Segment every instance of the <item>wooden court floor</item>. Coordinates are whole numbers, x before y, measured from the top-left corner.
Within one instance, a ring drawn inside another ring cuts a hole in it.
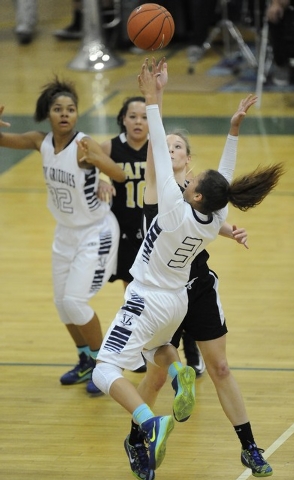
[[[39,154],[32,152],[16,152],[1,148],[0,153],[0,346],[0,480],[7,480],[99,480],[133,479],[122,444],[130,426],[129,415],[109,397],[92,398],[86,394],[85,385],[62,387],[58,379],[76,360],[76,352],[68,335],[58,319],[52,300],[51,271],[51,245],[55,223],[47,210]],[[258,445],[265,450],[277,480],[293,480],[294,462],[294,350],[293,301],[294,241],[294,180],[293,93],[263,93],[261,109],[252,109],[244,121],[239,142],[237,175],[253,169],[260,163],[285,162],[287,171],[276,190],[257,208],[245,214],[230,207],[229,221],[248,230],[249,251],[225,239],[219,239],[209,247],[210,266],[220,277],[220,291],[229,329],[227,352],[232,370],[241,388]],[[35,128],[32,118],[40,87],[56,74],[74,81],[80,94],[80,128],[100,141],[117,134],[115,117],[125,97],[138,93],[136,77],[145,55],[135,55],[126,50],[117,52],[124,59],[124,65],[100,74],[70,70],[67,66],[79,50],[79,42],[57,42],[52,35],[53,31],[68,24],[70,20],[70,1],[39,0],[38,34],[32,45],[18,46],[13,35],[13,4],[11,0],[1,0],[0,11],[0,104],[5,104],[5,114],[11,123],[11,131]],[[196,383],[197,401],[195,411],[187,423],[177,424],[169,441],[165,461],[156,474],[156,480],[245,480],[253,477],[241,466],[239,441],[221,408],[211,380],[206,372]],[[170,76],[183,75],[183,90],[167,88],[164,100],[164,116],[167,125],[185,126],[190,134],[195,170],[217,167],[231,116],[245,92],[197,91],[198,72],[202,73],[215,59],[213,51],[201,61],[194,76],[186,78],[187,61],[184,47],[175,51],[171,48],[164,52],[168,59]],[[92,302],[105,330],[123,301],[123,289],[121,283],[106,285]],[[156,414],[170,414],[173,391],[168,382],[160,394],[156,407]],[[128,372],[127,376],[137,384],[142,375]],[[184,85],[193,84],[195,89],[185,90]]]

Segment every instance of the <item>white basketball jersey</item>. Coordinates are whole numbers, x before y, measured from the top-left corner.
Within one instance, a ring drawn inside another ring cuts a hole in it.
[[[146,285],[160,287],[164,289],[177,289],[183,287],[189,280],[191,262],[208,244],[216,238],[221,226],[225,220],[227,209],[221,210],[208,219],[192,208],[184,199],[181,191],[172,176],[165,184],[162,196],[170,199],[171,211],[164,216],[164,230],[161,226],[160,213],[153,221],[141,246],[130,272],[135,279]]]
[[[80,132],[76,136],[59,154],[54,154],[53,137],[52,131],[44,139],[40,149],[43,161],[43,172],[48,192],[47,206],[58,223],[71,228],[86,226],[93,224],[104,218],[110,208],[108,204],[99,200],[96,194],[99,177],[99,170],[94,167],[88,170],[82,169],[78,166],[76,140],[80,140],[86,136],[85,134]]]
[[[138,253],[130,272],[135,279],[146,285],[158,287],[165,289],[178,289],[183,287],[189,280],[191,262],[208,244],[216,238],[222,225],[226,218],[228,210],[227,206],[209,216],[201,214],[192,208],[184,199],[182,193],[175,180],[172,168],[172,164],[167,146],[165,134],[157,105],[147,106],[147,115],[157,180],[158,212],[149,229]],[[226,141],[233,142],[224,152],[219,167],[220,172],[230,181],[234,170],[236,155],[236,141],[233,136]]]

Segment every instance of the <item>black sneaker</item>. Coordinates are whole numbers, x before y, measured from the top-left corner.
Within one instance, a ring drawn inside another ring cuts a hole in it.
[[[203,374],[206,368],[204,361],[197,345],[195,341],[188,333],[184,332],[182,336],[183,342],[184,353],[187,361],[187,365],[192,367],[195,371],[197,379]]]
[[[90,357],[88,357],[85,353],[81,353],[79,356],[80,359],[78,364],[71,370],[67,372],[61,376],[60,381],[62,385],[70,385],[84,382],[92,378],[92,372],[96,364],[95,360]]]
[[[32,42],[34,36],[34,32],[28,29],[27,30],[23,29],[24,30],[19,29],[15,31],[18,42],[18,43],[23,45],[28,44]]]
[[[73,24],[63,29],[57,30],[52,34],[60,40],[78,40],[82,39],[83,35],[83,31],[82,28],[78,28],[77,26]]]
[[[248,448],[241,451],[241,463],[246,467],[252,470],[252,475],[256,477],[267,477],[272,475],[273,471],[271,467],[263,457],[262,454],[265,450],[258,448],[255,444],[251,444]]]
[[[129,444],[129,434],[124,442],[124,447],[129,459],[130,467],[134,476],[139,480],[155,480],[155,475],[154,470],[149,470],[149,463],[148,450],[143,441],[133,446]]]

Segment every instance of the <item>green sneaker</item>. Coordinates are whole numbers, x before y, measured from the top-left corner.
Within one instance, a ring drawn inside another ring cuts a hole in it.
[[[93,370],[96,364],[95,360],[88,356],[84,353],[79,354],[79,363],[71,370],[67,372],[61,376],[60,381],[62,385],[71,385],[81,383],[91,379]]]
[[[130,467],[135,478],[139,480],[155,480],[155,475],[154,471],[149,469],[149,461],[148,450],[144,442],[143,435],[142,438],[142,442],[137,444],[133,446],[129,444],[129,434],[124,442],[125,450],[129,459]]]
[[[195,382],[196,376],[195,371],[192,367],[187,366],[180,368],[176,376],[172,381],[172,386],[175,391],[175,397],[173,403],[173,411],[175,419],[179,422],[183,422],[187,420],[190,416],[193,410],[195,403]]]
[[[149,456],[149,471],[156,470],[161,464],[164,459],[166,451],[166,443],[169,435],[174,427],[174,422],[173,418],[170,414],[169,416],[159,416],[153,417],[146,421],[141,424],[141,429],[145,435],[145,439],[148,446]]]
[[[248,448],[241,451],[241,463],[246,467],[252,470],[252,475],[256,477],[267,477],[272,475],[273,471],[271,467],[263,457],[262,454],[264,451],[256,446],[255,444],[251,444]]]

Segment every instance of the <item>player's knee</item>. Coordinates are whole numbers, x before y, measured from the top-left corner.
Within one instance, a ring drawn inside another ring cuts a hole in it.
[[[88,305],[86,300],[76,298],[67,296],[62,299],[62,305],[63,309],[67,316],[70,320],[70,323],[75,325],[82,326],[86,324],[93,318],[94,312],[92,308]]]
[[[67,325],[72,323],[65,310],[63,304],[63,300],[61,299],[54,299],[55,306],[58,312],[59,317],[63,324]]]
[[[123,377],[121,368],[115,365],[109,364],[103,362],[99,362],[94,369],[92,375],[92,379],[97,388],[106,394],[108,394],[112,384],[116,380]]]
[[[230,374],[230,370],[227,362],[224,358],[224,360],[220,360],[216,361],[212,364],[206,364],[206,367],[213,381],[214,380],[223,380],[229,376]]]

